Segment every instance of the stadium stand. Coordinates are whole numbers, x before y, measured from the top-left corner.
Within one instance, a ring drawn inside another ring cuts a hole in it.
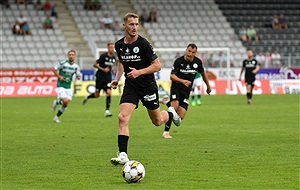
[[[84,9],[84,0],[63,0],[65,1],[53,0],[53,2],[61,2],[67,7],[62,14],[62,9],[58,9],[58,15],[69,15],[76,28],[79,32],[75,36],[74,32],[64,31],[64,23],[58,24],[60,18],[51,17],[54,22],[54,30],[44,30],[42,24],[48,12],[34,10],[33,4],[28,4],[26,9],[24,5],[17,7],[14,0],[9,0],[10,4],[10,8],[5,8],[0,5],[2,22],[2,29],[0,33],[2,41],[2,48],[0,52],[2,59],[2,68],[51,68],[56,62],[66,58],[66,51],[83,43],[82,40],[75,40],[81,38],[86,42],[93,38],[98,47],[106,47],[107,41],[114,41],[122,37],[118,34],[117,36],[111,29],[104,29],[100,27],[100,19],[107,13],[120,22],[125,11],[133,11],[140,14],[144,6],[149,10],[153,7],[158,11],[158,23],[146,23],[140,26],[140,32],[145,37],[153,44],[155,48],[185,48],[188,43],[195,43],[200,47],[230,47],[234,59],[235,65],[239,67],[246,54],[246,48],[252,48],[256,54],[259,50],[272,52],[277,47],[283,56],[300,56],[300,23],[300,5],[297,0],[217,0],[213,1],[207,0],[132,0],[120,3],[118,0],[101,0],[102,6],[100,10],[88,10]],[[244,46],[238,39],[238,30],[241,25],[247,25],[251,23],[255,23],[255,27],[258,31],[261,37],[261,42],[257,44],[252,44],[248,46]],[[20,13],[27,17],[33,34],[25,36],[12,35],[11,28]],[[278,14],[283,12],[288,21],[289,26],[288,30],[274,31],[269,25],[271,17],[275,12]],[[175,53],[164,53],[159,56],[164,67],[170,67],[173,62]],[[72,38],[77,42],[71,45],[66,34],[74,35]],[[93,54],[88,55],[90,60],[94,60]],[[120,9],[123,4],[128,4]]]
[[[42,26],[48,12],[34,10],[34,4],[28,4],[27,6],[20,4],[18,8],[14,1],[10,0],[10,9],[3,8],[0,4],[2,22],[1,37],[2,49],[1,53],[2,61],[2,68],[9,69],[13,69],[18,68],[22,69],[43,68],[50,68],[58,61],[66,58],[65,52],[68,50],[68,45],[56,21],[55,17],[50,17],[54,22],[54,30],[49,29],[45,31]],[[32,35],[13,35],[11,29],[21,12],[26,17],[32,32]]]
[[[231,26],[234,30],[236,34],[238,34],[239,28],[243,26],[247,27],[253,23],[262,40],[258,43],[252,44],[245,44],[245,48],[253,49],[256,54],[260,51],[265,52],[272,52],[276,49],[279,49],[281,56],[300,56],[300,5],[299,0],[230,0],[215,0],[219,7],[223,12],[224,15]],[[289,28],[288,29],[274,30],[271,26],[271,19],[274,14],[284,14],[287,20]],[[296,61],[293,65],[297,65]]]
[[[158,11],[158,23],[145,23],[144,25],[155,47],[166,48],[174,48],[178,47],[185,48],[188,43],[196,43],[200,48],[213,47],[230,47],[237,66],[245,56],[246,49],[245,49],[240,41],[235,38],[235,34],[229,23],[223,15],[214,1],[210,1],[202,0],[204,1],[188,0],[184,1],[176,0],[178,1],[170,0],[131,0],[131,3],[137,13],[141,13],[142,8],[146,8],[149,10],[152,6]],[[165,64],[165,66],[170,67],[174,59],[174,53],[169,54],[165,53],[161,55],[161,59]]]
[[[101,2],[102,6],[100,11],[85,10],[84,8],[84,4],[80,1],[76,0],[67,0],[67,5],[73,17],[76,22],[81,34],[83,35],[85,40],[88,41],[89,36],[93,38],[99,47],[106,47],[107,42],[110,41],[115,41],[116,37],[111,29],[104,29],[100,28],[100,19],[104,17],[105,13],[109,13],[112,18],[120,20],[118,13],[115,8],[114,5],[111,0],[106,0]]]

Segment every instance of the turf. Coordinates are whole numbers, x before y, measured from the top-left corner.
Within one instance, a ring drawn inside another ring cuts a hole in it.
[[[105,102],[104,96],[97,99],[89,100],[85,106],[81,105],[81,98],[75,97],[67,110],[61,117],[61,123],[52,123],[54,115],[50,110],[51,104],[55,97],[25,98],[1,98],[1,189],[130,189],[267,189],[299,189],[299,95],[254,95],[252,105],[247,105],[245,95],[216,95],[214,96],[202,96],[202,106],[190,106],[185,119],[180,127],[172,126],[171,131],[172,139],[162,139],[163,127],[156,127],[152,125],[145,108],[141,106],[135,111],[130,122],[129,158],[142,162],[146,169],[146,175],[142,182],[137,184],[128,184],[122,179],[120,166],[112,166],[109,161],[117,153],[117,118],[119,97],[113,97],[111,111],[114,115],[109,118],[104,118]],[[163,104],[162,109],[166,108]]]

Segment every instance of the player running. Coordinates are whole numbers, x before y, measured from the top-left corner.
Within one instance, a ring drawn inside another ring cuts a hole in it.
[[[73,49],[68,52],[68,60],[63,61],[56,65],[53,70],[54,74],[58,77],[57,84],[57,90],[58,96],[57,100],[54,100],[52,106],[52,112],[55,112],[57,105],[62,105],[55,116],[53,120],[54,122],[59,123],[60,121],[58,118],[65,112],[67,108],[69,103],[72,99],[73,94],[71,89],[71,85],[74,73],[75,74],[77,75],[77,79],[80,79],[81,77],[80,69],[79,65],[75,62],[76,53]]]
[[[114,55],[114,43],[110,42],[107,45],[107,47],[108,51],[100,56],[98,60],[95,62],[93,66],[98,69],[96,73],[96,82],[95,80],[96,91],[85,97],[82,102],[83,106],[90,98],[99,98],[101,89],[106,92],[106,105],[105,116],[108,117],[112,116],[112,114],[109,109],[110,109],[111,99],[111,88],[110,84],[112,79],[112,75],[111,71],[113,66],[116,62],[116,58]]]

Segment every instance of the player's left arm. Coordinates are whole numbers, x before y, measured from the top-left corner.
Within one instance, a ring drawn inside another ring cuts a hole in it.
[[[258,63],[255,68],[252,72],[254,74],[255,74],[259,71],[260,67]]]
[[[206,89],[207,94],[210,94],[211,90],[211,89],[208,78],[205,71],[201,73],[201,75],[203,79],[203,80],[205,83],[207,87],[207,91]]]
[[[79,66],[76,71],[76,75],[78,80],[81,79],[81,75],[82,77],[81,72]]]
[[[148,67],[138,70],[137,70],[134,68],[130,67],[128,68],[132,70],[127,74],[127,77],[132,78],[136,78],[140,76],[141,75],[143,75],[152,74],[161,70],[161,64],[158,58],[157,58],[155,59],[154,59]]]

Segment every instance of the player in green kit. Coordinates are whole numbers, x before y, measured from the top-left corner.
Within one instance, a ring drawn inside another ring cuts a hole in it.
[[[197,72],[195,78],[193,82],[191,94],[192,104],[192,106],[201,105],[201,92],[202,82],[202,78],[201,74]],[[196,95],[197,97],[197,102],[195,99]]]
[[[54,74],[58,77],[57,84],[57,89],[58,97],[57,99],[53,101],[52,110],[52,112],[55,112],[57,105],[62,105],[55,116],[53,120],[54,122],[59,123],[60,121],[58,118],[64,113],[67,108],[68,104],[72,99],[73,94],[71,89],[71,85],[74,73],[75,74],[77,75],[77,79],[81,79],[81,74],[79,65],[75,62],[76,53],[73,49],[68,52],[68,60],[63,61],[56,65],[53,70]]]

